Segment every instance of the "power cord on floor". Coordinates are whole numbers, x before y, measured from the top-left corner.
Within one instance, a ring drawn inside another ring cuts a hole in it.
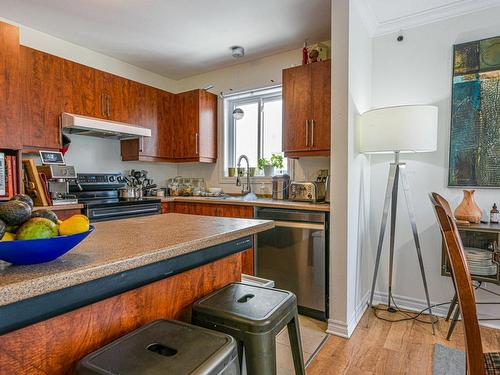
[[[393,295],[391,295],[391,300],[396,310],[406,316],[405,318],[395,319],[390,319],[382,317],[376,313],[379,311],[388,311],[388,308],[381,308],[377,306],[372,307],[375,317],[381,320],[392,323],[406,321],[414,320],[424,324],[428,324],[437,323],[439,320],[439,318],[434,316],[435,320],[433,321],[429,321],[418,319],[423,313],[430,309],[440,306],[447,305],[451,304],[451,302],[444,302],[431,305],[431,306],[419,311],[412,311],[403,309],[398,306],[395,300]],[[480,280],[477,285],[474,286],[475,289],[482,289],[482,283]],[[491,292],[487,290],[485,291]]]

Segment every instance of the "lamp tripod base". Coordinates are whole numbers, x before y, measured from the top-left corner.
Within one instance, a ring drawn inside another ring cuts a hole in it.
[[[425,273],[414,211],[408,182],[406,174],[406,164],[399,161],[399,152],[395,152],[395,161],[390,164],[390,168],[385,198],[384,204],[376,258],[369,303],[369,307],[373,307],[373,301],[375,288],[380,262],[381,255],[390,207],[390,217],[391,221],[390,225],[389,262],[389,279],[387,312],[394,313],[398,311],[395,307],[391,306],[392,298],[392,285],[396,220],[399,179],[401,182],[404,194],[415,246],[427,304],[431,322],[433,334],[435,334],[434,319],[432,312]]]

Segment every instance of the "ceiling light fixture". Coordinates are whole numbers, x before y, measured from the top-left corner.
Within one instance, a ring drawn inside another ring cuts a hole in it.
[[[234,58],[238,59],[243,57],[245,53],[244,48],[240,46],[232,46],[231,49],[233,58]],[[232,116],[234,120],[240,120],[244,117],[245,113],[244,112],[241,108],[237,107],[232,111]]]

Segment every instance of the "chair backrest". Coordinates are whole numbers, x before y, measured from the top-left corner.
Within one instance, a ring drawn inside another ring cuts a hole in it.
[[[436,193],[431,193],[430,198],[434,207],[450,263],[453,277],[458,297],[459,304],[461,311],[464,330],[467,364],[467,373],[472,375],[481,374],[485,374],[484,362],[482,344],[476,308],[475,294],[462,242],[453,215],[452,211],[448,203],[443,197]]]

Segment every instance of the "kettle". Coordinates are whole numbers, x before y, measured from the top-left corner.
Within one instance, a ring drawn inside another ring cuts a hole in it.
[[[290,177],[287,173],[282,175],[272,176],[272,199],[277,200],[287,200],[289,196]]]

